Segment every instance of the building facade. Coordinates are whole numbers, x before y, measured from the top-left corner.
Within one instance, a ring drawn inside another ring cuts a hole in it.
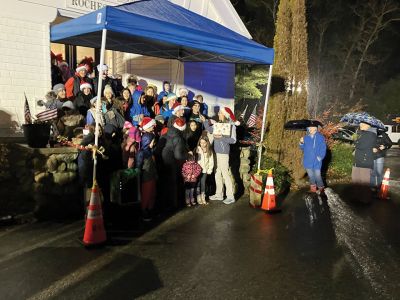
[[[43,109],[36,105],[37,99],[43,99],[45,94],[51,89],[50,50],[57,54],[62,54],[64,59],[73,67],[85,56],[91,56],[98,60],[98,49],[94,49],[68,45],[50,43],[50,30],[51,26],[101,8],[106,5],[119,5],[132,1],[122,0],[13,0],[5,3],[0,11],[0,62],[2,66],[0,70],[0,136],[16,136],[21,135],[21,126],[24,122],[24,93],[27,95],[32,115]],[[137,76],[141,85],[153,84],[158,87],[158,91],[162,91],[162,81],[167,80],[171,82],[175,91],[184,86],[189,89],[191,95],[198,94],[203,94],[212,115],[214,106],[233,106],[235,67],[231,64],[187,63],[114,51],[106,51],[105,59],[110,68],[110,73],[122,75],[124,85],[125,79],[132,74]],[[251,37],[229,0],[172,0],[172,2],[221,24],[249,38]]]

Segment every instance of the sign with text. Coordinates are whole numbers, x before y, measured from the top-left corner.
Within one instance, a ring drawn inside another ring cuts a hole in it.
[[[66,7],[72,9],[85,12],[89,12],[97,10],[102,8],[107,5],[112,6],[123,4],[129,2],[133,2],[129,0],[75,0],[66,0]]]

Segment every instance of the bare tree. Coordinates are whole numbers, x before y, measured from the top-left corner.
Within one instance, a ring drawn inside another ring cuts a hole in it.
[[[376,58],[368,54],[371,47],[378,39],[381,32],[387,28],[393,22],[400,21],[400,4],[391,0],[382,0],[380,1],[370,0],[364,4],[368,7],[362,11],[367,12],[371,15],[367,19],[370,21],[366,24],[364,32],[363,30],[360,40],[357,46],[357,50],[359,50],[360,54],[356,68],[353,74],[352,81],[349,93],[349,100],[353,99],[361,69],[365,63],[373,64],[377,62]]]

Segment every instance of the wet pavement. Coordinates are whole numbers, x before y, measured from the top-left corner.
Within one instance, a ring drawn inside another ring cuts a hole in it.
[[[221,299],[396,299],[400,297],[400,197],[399,189],[400,173],[399,148],[390,151],[387,163],[392,172],[391,185],[392,199],[384,201],[376,199],[369,204],[349,200],[353,195],[351,186],[341,185],[328,188],[325,197],[309,194],[304,189],[290,194],[283,204],[283,209],[281,213],[271,215],[249,207],[245,197],[233,205],[213,202],[208,206],[185,209],[153,228],[140,224],[107,233],[112,237],[110,244],[100,249],[87,250],[76,240],[82,233],[83,222],[61,223],[38,223],[0,229],[0,299]]]

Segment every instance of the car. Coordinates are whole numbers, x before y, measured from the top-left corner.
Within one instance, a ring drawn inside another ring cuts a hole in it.
[[[357,130],[357,127],[350,126],[346,126],[346,127],[339,128],[337,133],[334,133],[332,136],[333,139],[338,140],[343,142],[352,143],[354,142],[355,135]]]
[[[394,124],[390,125],[385,125],[386,132],[390,139],[391,139],[392,143],[398,143],[396,144],[400,145],[400,124]]]

